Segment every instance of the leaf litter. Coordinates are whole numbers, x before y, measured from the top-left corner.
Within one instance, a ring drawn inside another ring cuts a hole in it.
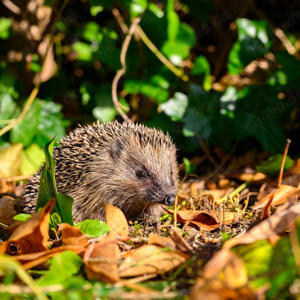
[[[54,224],[50,217],[56,201],[56,193],[43,196],[47,204],[30,218],[21,216],[17,219],[26,221],[14,221],[12,217],[18,212],[19,199],[6,195],[15,192],[16,186],[1,180],[1,237],[0,253],[7,255],[14,261],[20,263],[15,267],[32,271],[35,276],[37,285],[42,287],[47,295],[52,295],[47,289],[53,289],[53,284],[58,292],[67,288],[75,280],[84,291],[91,287],[94,280],[109,285],[111,295],[117,294],[125,297],[126,293],[146,294],[150,297],[167,297],[171,291],[180,297],[188,293],[191,299],[210,297],[217,299],[256,299],[263,287],[266,294],[278,291],[282,288],[292,284],[297,277],[299,239],[297,235],[299,228],[299,168],[300,163],[297,159],[291,168],[284,173],[282,183],[277,184],[272,176],[255,170],[223,173],[208,181],[197,179],[183,183],[178,193],[177,207],[166,209],[166,213],[157,225],[150,225],[143,222],[127,220],[121,210],[111,205],[106,205],[106,222],[87,220],[76,225],[66,223]],[[285,267],[281,266],[280,273],[286,272],[287,265],[292,275],[290,281],[286,280],[276,285],[270,281],[279,278],[265,275],[273,269],[268,266],[275,255],[275,251],[285,256],[287,251],[291,257]],[[154,289],[150,284],[159,285],[160,281],[170,284],[157,294],[157,285]],[[253,264],[256,260],[261,262],[261,267],[256,269]],[[5,272],[0,263],[0,271]],[[125,287],[132,292],[126,292]]]

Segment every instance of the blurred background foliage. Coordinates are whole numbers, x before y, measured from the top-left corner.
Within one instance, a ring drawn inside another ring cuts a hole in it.
[[[134,34],[126,56],[127,71],[118,84],[119,99],[126,114],[133,120],[170,132],[183,155],[191,155],[207,149],[221,149],[226,153],[236,146],[241,150],[256,148],[273,154],[282,152],[287,136],[292,139],[291,153],[297,156],[300,152],[299,141],[300,67],[300,29],[300,4],[298,0],[285,1],[278,0],[248,1],[228,0],[161,0],[157,1],[141,0],[110,1],[106,0],[78,0],[74,1],[36,0],[23,1],[5,0],[0,5],[1,16],[0,21],[0,130],[17,118],[28,96],[36,85],[40,91],[22,121],[0,137],[0,148],[7,149],[12,144],[23,145],[12,149],[22,154],[21,174],[30,174],[35,170],[43,156],[42,149],[45,143],[55,136],[59,139],[79,123],[84,124],[97,120],[104,122],[121,119],[112,101],[111,84],[117,70],[121,68],[120,51],[129,26],[134,18],[141,16],[140,27],[143,31],[143,35],[138,31]],[[168,60],[171,66],[158,59],[161,54]],[[158,51],[153,51],[150,44],[154,44]]]

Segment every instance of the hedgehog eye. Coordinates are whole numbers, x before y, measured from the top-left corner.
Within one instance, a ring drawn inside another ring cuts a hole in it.
[[[136,171],[136,177],[139,179],[144,179],[148,177],[148,174],[146,170],[141,169],[141,170]]]

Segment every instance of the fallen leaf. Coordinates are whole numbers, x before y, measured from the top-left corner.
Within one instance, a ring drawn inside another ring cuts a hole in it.
[[[175,243],[171,238],[167,237],[163,237],[158,235],[152,232],[148,239],[148,244],[151,245],[157,245],[162,247],[175,249],[176,248],[176,244]]]
[[[122,257],[126,259],[122,263],[119,268],[119,273],[120,277],[133,277],[148,274],[158,274],[170,271],[186,261],[188,256],[178,251],[170,250],[166,248],[162,248],[158,246],[152,245],[145,245],[141,247],[128,252],[123,254]]]
[[[288,208],[284,210],[275,213],[265,220],[261,222],[250,230],[237,238],[226,241],[223,247],[227,249],[231,248],[239,244],[248,244],[253,243],[259,240],[263,240],[268,239],[282,232],[288,228],[297,218],[300,214],[300,202],[292,205]]]
[[[0,246],[0,254],[9,254],[13,255],[18,254],[24,254],[38,252],[48,249],[49,227],[49,217],[56,200],[54,197],[45,207],[35,214],[24,223],[17,227],[9,239]]]
[[[254,173],[231,173],[227,174],[228,177],[238,179],[242,181],[250,181],[252,182],[261,181],[267,178],[267,175],[261,172],[258,172]]]
[[[127,240],[128,239],[129,229],[127,221],[125,216],[123,212],[118,208],[110,204],[106,204],[105,206],[106,214],[106,222],[110,229],[109,235],[111,239]]]
[[[191,223],[195,225],[199,228],[203,228],[207,230],[212,230],[216,228],[220,225],[218,218],[214,212],[201,211],[191,210],[178,210],[177,212],[176,210],[177,217],[177,221],[185,223]],[[174,216],[175,212],[174,210],[166,210]]]
[[[262,208],[267,205],[270,201],[271,199],[271,206],[274,207],[278,205],[282,204],[288,201],[290,197],[295,195],[299,193],[300,189],[289,185],[281,185],[281,186],[274,191],[273,191],[260,200],[259,202],[255,204],[253,208]]]
[[[13,203],[13,199],[12,199],[8,197],[4,197],[0,198],[0,223],[7,225],[9,225],[13,223],[13,218],[16,214]]]
[[[87,274],[88,279],[96,279],[105,282],[111,283],[119,281],[118,266],[117,262],[118,262],[120,251],[115,241],[111,241],[111,237],[107,236],[102,239],[96,243],[92,243],[88,248],[85,253],[84,258],[85,270]]]
[[[78,227],[72,226],[66,223],[63,223],[59,225],[61,232],[63,245],[72,245],[84,247],[88,245],[88,238],[85,234],[84,236],[81,231]]]

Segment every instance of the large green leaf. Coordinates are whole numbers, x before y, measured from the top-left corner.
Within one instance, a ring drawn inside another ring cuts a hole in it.
[[[39,193],[36,206],[36,210],[46,205],[47,202],[54,198],[57,200],[53,210],[54,214],[56,211],[60,216],[63,222],[69,223],[69,224],[73,225],[72,210],[73,199],[66,195],[58,194],[55,179],[55,169],[56,163],[52,155],[54,140],[53,138],[51,141],[46,144],[44,150],[46,161],[46,163],[42,171],[40,181],[40,186]]]
[[[175,92],[174,97],[170,99],[166,102],[160,105],[160,108],[169,116],[170,116],[173,121],[176,121],[181,120],[186,110],[188,103],[188,99],[186,95],[180,92]]]
[[[36,281],[41,286],[50,285],[63,284],[65,280],[69,279],[74,275],[78,273],[81,267],[82,263],[80,256],[71,251],[66,251],[57,255],[51,259],[50,263],[50,267],[48,271],[43,271],[43,276]]]
[[[258,20],[241,19],[237,19],[238,35],[238,40],[233,46],[229,54],[228,63],[228,70],[230,74],[238,74],[242,72],[246,65],[256,58],[264,55],[270,48],[272,44],[271,36],[269,26],[267,22],[263,20],[257,21]]]

